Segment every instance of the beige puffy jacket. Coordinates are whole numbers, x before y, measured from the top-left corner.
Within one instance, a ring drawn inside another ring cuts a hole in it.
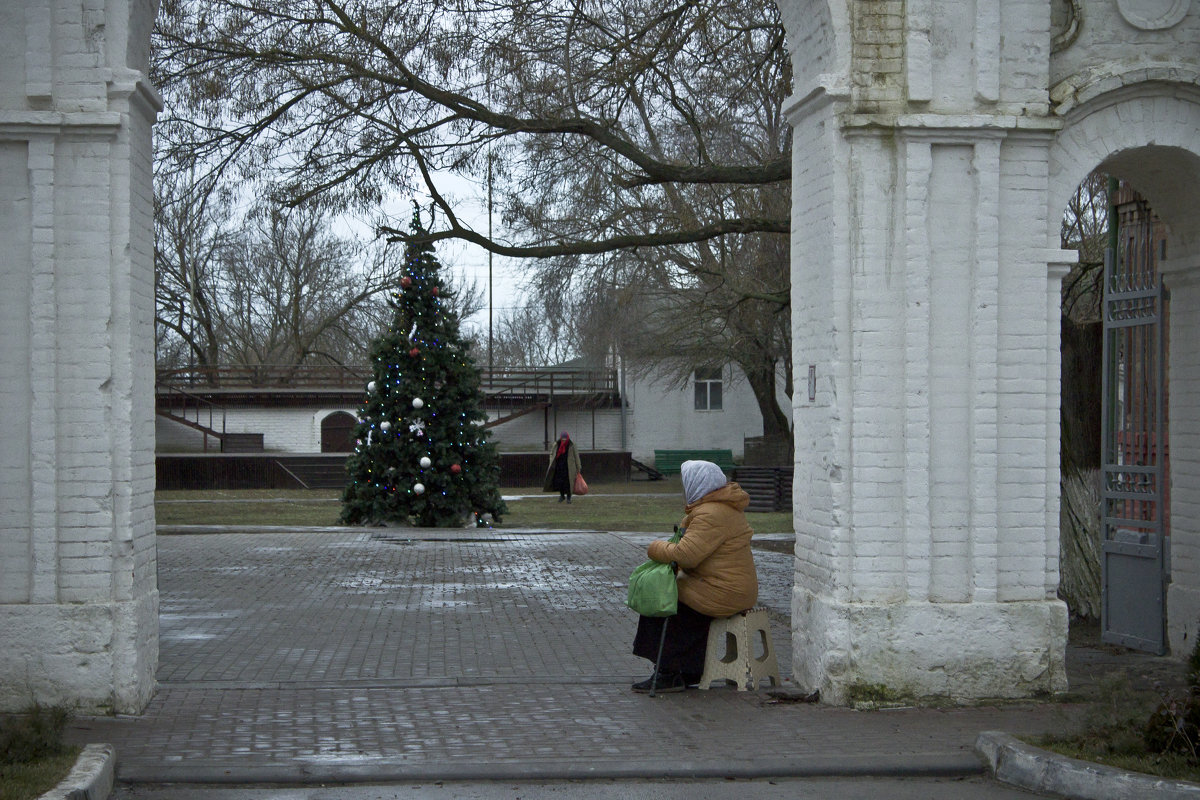
[[[758,584],[751,548],[752,531],[744,512],[751,498],[737,483],[730,483],[707,494],[686,508],[686,515],[681,523],[686,533],[676,545],[662,539],[652,542],[647,551],[650,558],[661,563],[676,562],[681,569],[678,578],[679,600],[699,612],[714,617],[726,617],[754,606],[757,602]]]

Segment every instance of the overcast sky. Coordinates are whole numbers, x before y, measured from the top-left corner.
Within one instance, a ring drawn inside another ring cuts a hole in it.
[[[448,240],[436,243],[436,253],[445,273],[453,273],[455,280],[461,283],[477,282],[482,290],[485,305],[488,299],[488,252],[482,248],[457,240]],[[487,235],[486,188],[458,176],[438,173],[439,191],[455,204],[455,212],[461,223]],[[533,264],[527,259],[516,259],[494,256],[492,266],[493,321],[497,323],[502,313],[513,307],[526,304],[524,289],[525,274]],[[412,215],[411,198],[397,196],[384,206],[393,227],[407,229]],[[488,311],[486,307],[468,320],[468,324],[486,334],[488,323]],[[369,221],[349,223],[358,236],[369,237],[372,233]],[[501,238],[500,215],[497,208],[493,218],[493,234]],[[425,211],[429,208],[429,198],[417,198]]]

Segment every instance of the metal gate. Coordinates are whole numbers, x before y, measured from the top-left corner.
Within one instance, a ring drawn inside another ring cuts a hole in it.
[[[1165,602],[1168,560],[1165,497],[1166,466],[1164,292],[1156,265],[1154,227],[1149,209],[1140,201],[1135,211],[1122,220],[1117,249],[1106,251],[1103,306],[1104,342],[1103,448],[1102,639],[1106,642],[1161,654],[1165,651]]]

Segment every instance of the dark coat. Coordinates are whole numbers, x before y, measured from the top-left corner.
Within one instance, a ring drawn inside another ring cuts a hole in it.
[[[573,440],[568,440],[567,450],[564,455],[567,464],[569,485],[573,488],[576,476],[580,470],[580,459],[577,449]],[[555,468],[555,457],[558,447],[557,440],[551,449],[548,466],[544,481],[543,490],[547,492],[560,491],[553,485]]]

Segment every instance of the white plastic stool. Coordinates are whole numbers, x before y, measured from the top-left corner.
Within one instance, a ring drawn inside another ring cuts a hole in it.
[[[757,690],[762,679],[769,679],[771,686],[781,686],[781,679],[771,638],[768,615],[765,607],[758,606],[722,619],[715,619],[710,623],[704,671],[697,688],[708,690],[712,681],[721,680],[736,684],[740,692],[750,688]],[[757,657],[754,653],[756,641],[762,645],[762,655]]]

